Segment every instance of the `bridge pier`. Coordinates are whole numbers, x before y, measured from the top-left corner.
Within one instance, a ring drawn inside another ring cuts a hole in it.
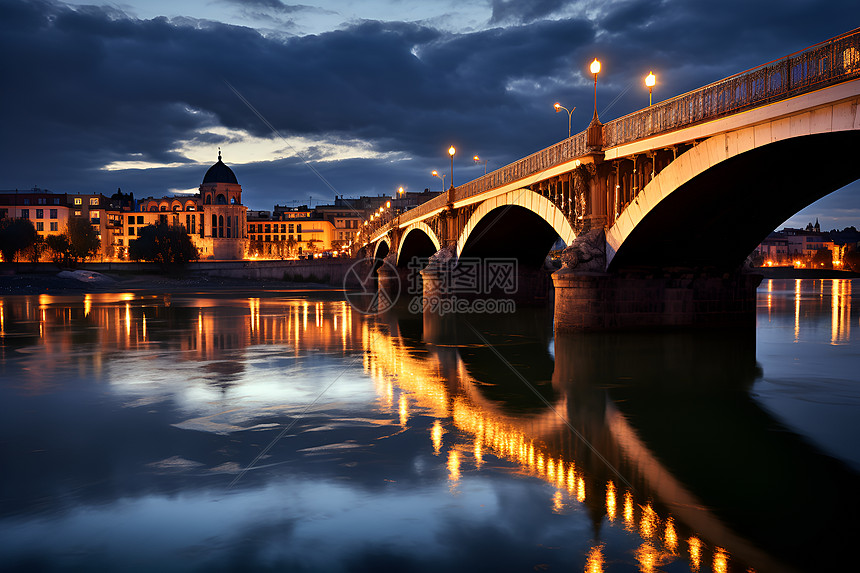
[[[555,291],[554,322],[556,331],[609,330],[673,327],[755,326],[756,289],[761,281],[761,276],[738,271],[717,276],[713,275],[688,273],[669,273],[658,276],[643,274],[619,274],[580,272],[564,267],[552,275]]]

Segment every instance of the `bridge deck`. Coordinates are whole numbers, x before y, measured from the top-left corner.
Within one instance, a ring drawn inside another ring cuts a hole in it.
[[[645,152],[630,144],[679,131],[790,99],[831,86],[860,79],[860,28],[779,59],[603,124],[603,151],[610,158],[626,156],[629,152]],[[529,179],[542,179],[554,173],[568,171],[589,154],[586,144],[586,132],[581,132],[556,144],[457,187],[391,220],[379,220],[358,237],[359,244],[376,241],[393,225],[401,227],[433,215],[444,209],[449,202],[459,205],[468,203],[469,198],[486,197],[530,184]],[[673,138],[665,137],[665,141],[651,142],[650,149],[658,144],[670,146]],[[690,132],[691,140],[700,136]]]

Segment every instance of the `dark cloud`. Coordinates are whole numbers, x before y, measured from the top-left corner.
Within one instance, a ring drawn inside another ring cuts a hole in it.
[[[406,184],[411,188],[430,187],[429,170],[442,167],[446,148],[453,143],[469,157],[476,153],[488,158],[492,169],[549,145],[566,135],[564,121],[551,110],[554,100],[578,108],[573,117],[573,131],[583,130],[590,118],[591,85],[586,66],[596,55],[604,63],[598,93],[601,116],[605,121],[643,107],[648,96],[640,81],[652,69],[658,76],[655,99],[671,97],[846,31],[842,23],[860,11],[853,1],[833,2],[824,10],[801,1],[752,3],[730,0],[715,7],[674,0],[658,2],[616,2],[601,6],[601,17],[591,20],[569,3],[552,0],[537,3],[494,2],[491,23],[508,25],[459,34],[415,23],[366,21],[318,35],[279,37],[244,27],[185,18],[137,20],[110,8],[71,8],[55,2],[0,1],[0,57],[6,85],[0,117],[7,135],[0,148],[7,169],[0,188],[43,186],[60,190],[134,188],[137,194],[162,194],[166,189],[195,187],[203,175],[200,166],[141,172],[105,172],[98,169],[109,162],[133,159],[169,163],[189,163],[174,149],[203,130],[219,125],[269,138],[271,131],[227,86],[228,81],[283,135],[365,140],[382,153],[396,152],[412,161],[366,160],[323,164],[320,171],[350,166],[338,193],[354,196]],[[237,169],[253,173],[254,189],[242,185],[261,200],[250,204],[257,209],[311,194],[331,195],[326,185],[295,172],[311,173],[300,161],[291,169],[275,161]],[[308,8],[267,0],[250,3],[249,9],[288,13]],[[464,162],[458,169],[463,176],[479,174],[477,168]]]
[[[570,3],[566,0],[492,0],[492,14],[490,22],[495,24],[509,22],[528,23],[545,18],[555,13]]]

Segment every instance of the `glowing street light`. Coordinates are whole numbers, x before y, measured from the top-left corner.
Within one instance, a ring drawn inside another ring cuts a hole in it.
[[[648,88],[649,92],[649,108],[652,104],[652,90],[656,83],[656,78],[652,70],[649,74],[645,79],[645,84]]]
[[[450,185],[452,189],[454,187],[453,182],[453,159],[456,152],[456,150],[453,145],[448,149],[448,152],[451,158],[451,160]]]
[[[444,184],[444,179],[446,176],[446,174],[439,174],[438,171],[434,170],[430,173],[435,177],[439,177],[442,181],[442,191],[444,192],[445,189]]]
[[[402,186],[398,188],[398,194],[401,199],[404,192],[404,188]]]
[[[569,124],[568,139],[571,135],[571,123],[572,113],[576,108],[575,106],[569,110],[558,102],[555,102],[554,106],[556,113],[561,112],[559,111],[563,110],[567,111],[569,115]]]
[[[590,70],[594,77],[594,119],[597,119],[598,115],[597,111],[596,102],[597,77],[601,69],[601,65],[599,61],[595,58],[590,66]]]
[[[487,172],[487,167],[488,159],[482,161],[478,155],[473,156],[473,160],[475,163],[479,163],[483,162],[485,169],[485,176]]]

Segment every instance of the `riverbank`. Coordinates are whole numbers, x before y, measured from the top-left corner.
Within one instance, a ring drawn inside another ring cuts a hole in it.
[[[860,278],[860,273],[840,270],[826,269],[811,269],[788,267],[762,267],[754,269],[754,271],[761,274],[767,279],[847,279]]]
[[[50,273],[21,273],[0,275],[0,295],[10,295],[65,294],[95,292],[138,292],[153,291],[169,293],[222,290],[241,290],[245,291],[266,290],[332,290],[333,286],[316,282],[300,282],[269,279],[249,279],[190,274],[175,275],[157,274],[96,273],[88,271],[64,272]]]

